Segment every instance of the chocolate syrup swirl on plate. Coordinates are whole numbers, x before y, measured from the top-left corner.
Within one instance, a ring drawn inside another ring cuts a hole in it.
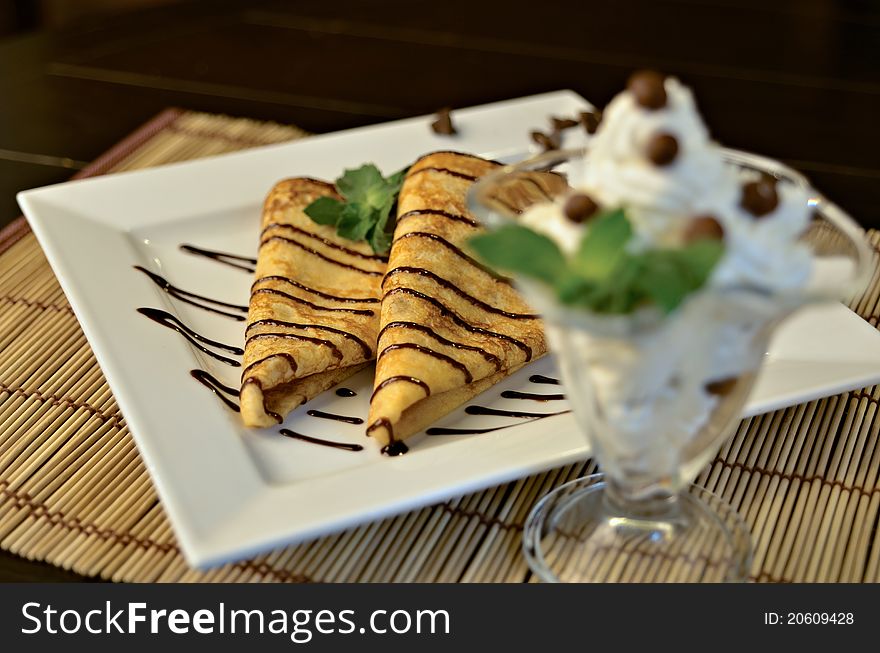
[[[354,452],[358,452],[363,450],[363,446],[359,444],[338,442],[306,435],[284,428],[278,432],[286,437],[318,445],[344,450]]]
[[[350,389],[346,388],[338,388],[335,392],[336,395],[340,397],[353,397],[358,396],[356,392]]]
[[[206,311],[221,315],[239,321],[245,321],[245,315],[239,315],[215,308],[220,307],[234,310],[244,314],[248,313],[248,307],[225,302],[200,295],[184,290],[173,285],[160,275],[152,272],[139,265],[135,265],[134,268],[148,276],[154,283],[171,296],[178,300]]]
[[[235,254],[206,249],[187,244],[180,244],[180,249],[188,253],[198,256],[204,257],[229,266],[252,273],[255,271],[256,259]]]
[[[242,363],[221,355],[206,347],[201,343],[239,355],[245,352],[240,348],[210,339],[194,331],[169,312],[160,309],[141,307],[136,310],[149,319],[178,333],[199,350],[221,362],[234,367],[240,367]]]
[[[485,428],[459,428],[433,427],[426,430],[426,434],[430,436],[453,435],[471,435],[484,434],[519,426],[524,422],[517,423]],[[526,423],[535,421],[549,417],[568,413],[572,411],[562,411],[551,413],[533,413],[531,418]],[[519,417],[523,417],[528,414],[523,413],[517,414],[513,413],[506,416]],[[491,413],[481,413],[484,414],[497,414],[509,411],[500,411]],[[481,407],[467,407],[470,408],[483,408]]]
[[[236,412],[240,412],[240,407],[234,402],[224,395],[232,396],[237,398],[240,395],[238,390],[225,385],[209,373],[200,369],[194,369],[190,371],[190,375],[200,383],[210,389],[227,407]]]
[[[503,398],[529,400],[546,402],[547,401],[556,401],[565,399],[565,395],[561,394],[551,394],[531,393],[512,390],[505,390],[499,395]]]
[[[529,381],[536,384],[541,384],[560,385],[560,380],[553,378],[537,374],[529,377]]]
[[[314,417],[344,422],[351,424],[362,424],[365,422],[362,418],[350,416],[340,415],[312,409],[307,411],[307,415]]]

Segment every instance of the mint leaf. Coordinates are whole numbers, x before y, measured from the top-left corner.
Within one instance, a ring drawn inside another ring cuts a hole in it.
[[[368,233],[367,239],[373,250],[378,253],[387,253],[390,249],[392,242],[392,234],[378,228],[378,224],[369,235]]]
[[[375,217],[374,210],[365,204],[345,204],[341,213],[341,217],[337,225],[337,234],[343,237],[354,241],[363,240],[375,223]]]
[[[343,208],[343,203],[336,199],[329,197],[320,197],[307,206],[304,211],[312,220],[319,224],[326,225],[336,225],[340,218]]]
[[[343,197],[343,201],[327,197],[318,198],[305,208],[305,213],[316,223],[336,226],[338,235],[354,241],[366,240],[377,254],[384,254],[390,249],[396,216],[392,212],[409,167],[398,171],[386,179],[374,164],[366,164],[356,169],[347,169],[341,177],[336,180],[336,188]]]
[[[566,261],[560,249],[551,239],[520,225],[506,225],[491,233],[476,235],[469,240],[469,246],[489,265],[529,276],[551,284],[566,271]]]
[[[390,248],[392,240],[392,233],[389,227],[389,223],[392,223],[392,211],[395,205],[396,195],[389,197],[384,206],[377,212],[377,218],[373,227],[366,237],[374,252],[387,252]]]
[[[367,202],[369,194],[374,187],[384,187],[385,181],[379,169],[374,164],[366,164],[356,169],[346,169],[341,177],[336,180],[336,186],[347,202],[354,203]]]
[[[695,288],[701,286],[709,277],[712,271],[724,253],[724,246],[721,240],[699,240],[682,248],[679,252],[680,263],[690,278],[691,285]]]
[[[623,210],[613,210],[598,216],[592,220],[575,254],[566,258],[552,240],[521,225],[504,226],[496,231],[476,236],[469,241],[470,247],[490,266],[543,281],[552,288],[561,303],[598,313],[611,314],[626,314],[650,303],[667,313],[676,309],[690,294],[704,285],[724,252],[723,242],[719,240],[701,240],[680,248],[658,249],[630,252],[628,246],[633,234],[633,229]]]
[[[395,194],[399,193],[405,179],[406,174],[409,168],[408,167],[398,171],[386,179],[387,184],[390,186]]]
[[[601,214],[592,220],[588,230],[581,242],[576,256],[573,261],[574,268],[586,278],[602,281],[609,278],[615,268],[626,254],[624,247],[632,235],[632,228],[623,211],[619,209]]]
[[[646,252],[644,256],[644,271],[635,281],[635,288],[666,312],[670,312],[676,308],[690,291],[695,289],[688,281],[678,258],[678,253],[674,250]]]

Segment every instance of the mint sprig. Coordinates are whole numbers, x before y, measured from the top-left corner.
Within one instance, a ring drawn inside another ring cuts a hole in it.
[[[374,164],[365,164],[356,169],[348,169],[334,182],[343,200],[327,197],[318,198],[305,208],[305,213],[316,223],[336,227],[336,233],[344,238],[355,241],[366,240],[376,254],[386,254],[390,248],[394,223],[391,213],[400,191],[408,168],[401,170],[386,178]]]
[[[654,249],[632,252],[627,246],[633,236],[632,226],[622,208],[602,213],[592,220],[574,255],[566,257],[553,240],[522,225],[507,225],[495,231],[472,237],[469,246],[490,266],[538,280],[552,287],[561,303],[605,314],[626,314],[645,304],[653,304],[668,313],[676,309],[689,294],[702,287],[724,252],[723,241],[708,239],[698,240],[678,248]]]

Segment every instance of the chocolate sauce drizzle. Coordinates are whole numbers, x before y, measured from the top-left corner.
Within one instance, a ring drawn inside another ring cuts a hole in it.
[[[394,294],[405,294],[416,297],[431,304],[437,308],[444,317],[448,317],[456,324],[462,328],[472,333],[478,333],[490,337],[501,339],[510,343],[521,350],[525,355],[525,360],[528,361],[532,359],[532,349],[524,343],[510,336],[471,325],[451,309],[446,306],[436,299],[418,291],[404,287],[397,287],[384,294],[386,298]]]
[[[296,360],[291,354],[284,352],[279,352],[277,353],[271,354],[249,364],[242,372],[242,378],[244,378],[255,366],[268,360],[276,357],[286,359],[292,370],[295,373],[298,367],[298,364]],[[253,378],[249,378],[244,381],[245,383],[249,382],[260,383],[257,379]]]
[[[402,328],[416,330],[431,337],[439,343],[457,349],[471,351],[478,353],[488,362],[494,366],[496,371],[501,369],[502,362],[497,356],[479,347],[463,344],[449,340],[439,335],[426,326],[418,323],[406,321],[395,321],[386,324],[378,334],[377,341],[381,341],[381,339],[386,330],[394,328]]]
[[[464,179],[470,181],[474,181],[478,178],[476,176],[464,173],[443,167],[433,166],[427,166],[409,173],[406,177],[410,178],[418,174],[430,171],[443,173],[454,177]]]
[[[363,450],[363,446],[359,444],[336,442],[302,434],[285,428],[278,432],[286,437],[314,444],[354,452],[358,452]]]
[[[503,398],[529,400],[546,402],[547,401],[556,401],[565,399],[565,395],[561,394],[546,394],[522,392],[513,390],[507,390],[502,392],[500,396]]]
[[[377,361],[389,352],[397,350],[402,350],[407,349],[414,350],[442,361],[463,373],[465,384],[470,384],[473,380],[472,374],[465,365],[451,357],[424,346],[414,343],[395,343],[384,348],[377,358]]]
[[[187,244],[180,244],[180,249],[188,253],[198,256],[204,257],[229,266],[252,273],[255,271],[256,259],[235,254],[206,249]]]
[[[233,354],[241,355],[245,352],[240,348],[207,338],[196,332],[184,324],[176,317],[170,313],[161,309],[141,307],[135,310],[153,321],[177,332],[196,348],[219,361],[234,367],[240,367],[241,363],[233,359],[221,355],[207,348],[202,343],[227,351]]]
[[[522,425],[522,422],[495,427],[481,428],[477,429],[461,428],[433,427],[426,430],[426,434],[430,436],[453,435],[471,435],[484,434],[500,430],[511,428]],[[562,411],[551,413],[537,413],[527,421],[531,422],[549,417],[568,413],[572,411]],[[516,414],[511,414],[506,416],[516,417]],[[472,407],[476,409],[481,407]]]
[[[282,236],[274,235],[266,238],[261,241],[260,248],[271,241],[277,241],[292,245],[305,251],[332,264],[364,274],[375,276],[381,276],[385,273],[382,271],[368,270],[333,259],[304,244],[292,239]]]
[[[451,282],[428,270],[423,268],[407,266],[399,266],[387,272],[382,285],[391,277],[397,274],[405,273],[414,274],[430,279],[442,287],[452,291],[465,300],[487,312],[499,315],[513,319],[520,319],[533,320],[541,318],[538,314],[516,313],[503,310],[493,306],[469,294],[455,285]]]
[[[239,321],[245,321],[245,315],[237,315],[213,307],[218,306],[235,310],[246,314],[248,310],[247,306],[233,304],[213,299],[184,290],[173,285],[163,277],[146,269],[138,264],[133,268],[142,272],[150,278],[154,283],[171,296],[183,302],[212,313],[218,314]]]
[[[319,418],[343,422],[351,424],[363,424],[364,422],[363,418],[334,414],[312,409],[307,411],[307,415]]]
[[[513,411],[493,408],[476,405],[472,405],[465,408],[465,413],[470,415],[493,416],[519,418],[541,418],[564,413],[570,411],[564,411],[553,413],[541,413],[521,411]]]
[[[432,240],[441,245],[454,254],[473,266],[487,274],[497,281],[510,285],[513,281],[509,278],[499,274],[470,256],[449,241],[438,235],[433,233],[420,231],[412,231],[397,237],[396,242],[411,238],[423,238]]]
[[[353,249],[348,248],[325,238],[317,234],[287,223],[277,223],[273,222],[267,224],[260,234],[260,239],[263,240],[263,236],[269,231],[273,229],[281,229],[290,231],[321,242],[326,246],[343,252],[348,255],[369,260],[376,260],[384,262],[388,262],[388,257],[381,255],[363,253]]]
[[[406,219],[423,215],[434,215],[443,217],[453,221],[461,222],[470,226],[477,227],[481,226],[480,223],[464,215],[448,212],[444,210],[434,209],[415,209],[402,214],[397,219],[397,225]]]
[[[338,388],[335,392],[336,395],[340,397],[344,397],[348,398],[357,396],[356,392],[348,388]]]
[[[271,294],[293,302],[305,305],[315,310],[339,312],[344,312],[361,315],[371,316],[375,314],[374,310],[366,309],[358,309],[338,307],[329,307],[316,304],[282,291],[270,288],[259,288],[252,291],[251,295],[266,294]]]
[[[333,357],[338,361],[342,360],[343,354],[336,344],[328,340],[299,334],[271,332],[265,332],[252,335],[246,338],[245,346],[255,340],[271,338],[274,339],[288,339],[306,342],[321,346],[325,346],[329,348]],[[250,369],[250,365],[245,369]]]
[[[262,282],[267,281],[277,281],[289,284],[300,289],[318,296],[335,301],[353,303],[380,303],[379,299],[375,297],[346,297],[329,294],[307,286],[292,278],[279,275],[269,275],[256,279],[251,287],[252,293],[256,286]]]
[[[422,380],[415,377],[402,375],[388,377],[377,385],[372,394],[370,400],[372,402],[378,392],[388,385],[398,382],[407,382],[417,385],[423,389],[426,397],[431,395],[431,390],[427,383]],[[370,429],[374,429],[378,423],[371,425]],[[390,422],[388,427],[390,430]]]
[[[371,347],[362,339],[346,331],[332,327],[317,324],[297,323],[271,319],[262,319],[255,321],[248,325],[245,334],[255,327],[266,326],[273,326],[302,329],[312,329],[325,331],[339,335],[357,344],[362,349],[365,359],[368,360],[374,356]]]
[[[560,385],[560,380],[553,378],[537,374],[529,377],[529,381],[533,383],[540,384]]]
[[[380,418],[368,426],[366,431],[368,436],[376,429],[383,427],[388,431],[389,439],[389,443],[381,449],[381,453],[388,456],[396,456],[405,454],[409,451],[408,447],[403,441],[395,440],[392,424],[387,418]]]
[[[394,457],[405,454],[409,451],[408,447],[403,441],[393,440],[381,449],[381,453],[390,457]]]
[[[194,369],[190,371],[190,375],[200,383],[211,390],[227,407],[236,412],[240,412],[240,407],[234,402],[223,394],[238,398],[239,394],[238,390],[225,385],[209,373],[200,369]]]
[[[264,412],[275,420],[280,424],[284,421],[281,415],[268,409],[267,404],[267,399],[264,391],[262,402]],[[251,377],[243,380],[243,385],[254,384],[263,391],[261,382],[256,377]],[[295,359],[288,354],[276,354],[275,356],[283,357],[287,358],[293,367],[294,372],[297,366]],[[255,362],[243,372],[243,376],[249,368],[256,364]],[[269,356],[265,358],[270,358],[273,356]],[[267,359],[261,359],[260,362]]]

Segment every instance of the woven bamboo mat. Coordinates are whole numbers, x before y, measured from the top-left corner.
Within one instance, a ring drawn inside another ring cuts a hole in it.
[[[121,581],[405,581],[522,582],[530,578],[519,548],[523,521],[536,500],[557,485],[594,470],[591,462],[572,465],[204,573],[188,569],[122,416],[70,308],[37,243],[22,220],[0,234],[0,546],[27,558],[42,560],[83,574]],[[880,390],[877,386],[745,420],[698,481],[735,505],[751,528],[756,551],[751,577],[758,582],[880,581],[880,531],[877,527],[880,504],[880,420],[876,416]],[[146,167],[303,137],[297,128],[170,109],[113,149],[79,176]],[[876,327],[880,314],[880,272],[877,268],[868,290],[852,300],[851,307]],[[880,246],[880,233],[874,233],[871,242]]]

